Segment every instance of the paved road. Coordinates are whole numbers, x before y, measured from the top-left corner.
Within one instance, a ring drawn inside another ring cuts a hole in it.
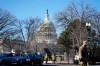
[[[81,65],[77,65],[70,63],[72,64],[68,64],[65,63],[61,64],[44,64],[44,66],[49,66],[47,65],[56,66],[79,66]],[[89,65],[92,66],[100,66],[100,64],[96,64],[98,65]]]
[[[81,66],[79,65],[67,64],[45,64],[43,65],[41,66]],[[2,65],[3,66],[21,66],[19,65]],[[100,66],[100,65],[89,65],[92,66]],[[30,66],[28,65],[20,65],[23,66]],[[39,66],[38,64],[37,66]],[[35,66],[36,66],[36,65],[35,64]],[[1,65],[0,65],[0,66],[1,66]]]
[[[17,65],[13,64],[15,65],[0,65],[1,66],[32,66],[30,65]],[[42,66],[59,66],[56,64],[43,64]],[[33,65],[36,66],[40,66],[42,65]]]
[[[60,64],[56,66],[79,66],[81,65],[77,65],[69,64]],[[100,65],[89,65],[92,66],[100,66]]]

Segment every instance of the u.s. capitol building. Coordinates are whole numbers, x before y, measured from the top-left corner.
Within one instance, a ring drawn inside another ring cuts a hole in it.
[[[35,50],[39,51],[42,50],[44,49],[42,48],[46,48],[50,46],[56,45],[57,36],[56,31],[56,30],[53,23],[52,24],[52,20],[51,22],[49,18],[48,9],[45,16],[45,18],[39,28],[36,33],[36,41],[37,41],[35,45],[34,43]]]

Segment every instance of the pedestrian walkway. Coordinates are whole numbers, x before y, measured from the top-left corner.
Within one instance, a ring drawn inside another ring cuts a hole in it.
[[[53,63],[53,61],[48,61],[47,65],[45,60],[43,63],[43,65],[50,66],[48,65],[57,66],[79,66],[81,65],[76,65],[70,62],[69,64],[64,61],[60,61],[62,62],[60,63],[55,62],[57,63]],[[100,65],[89,65],[92,66],[100,66]]]
[[[56,64],[69,64],[67,63],[72,64],[74,63],[71,61],[67,62],[69,61],[57,61],[59,62],[55,62],[55,63]],[[50,64],[54,64],[54,63],[53,61],[48,61],[47,63]],[[44,64],[46,64],[46,62],[45,60],[43,63]]]
[[[53,61],[48,61],[47,63],[49,64],[53,64]],[[43,61],[43,64],[46,64],[46,62],[47,61]]]

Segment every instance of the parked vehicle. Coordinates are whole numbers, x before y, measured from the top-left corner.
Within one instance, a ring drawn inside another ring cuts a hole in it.
[[[32,65],[36,65],[37,64],[42,65],[43,63],[43,58],[41,54],[35,53],[33,54],[24,54],[23,56],[30,59],[30,64]]]
[[[3,54],[3,56],[0,61],[0,64],[18,64],[31,63],[30,60],[31,59],[24,56],[20,56],[19,54],[12,54],[14,53],[6,54],[7,53]]]
[[[13,54],[11,53],[1,53],[0,56],[0,64],[4,64],[2,65],[6,64],[10,64],[8,63],[12,61],[12,59],[9,59],[9,62],[8,59],[9,58],[13,57]],[[14,58],[14,60],[13,63],[15,60]]]
[[[34,64],[37,64],[42,65],[43,63],[43,58],[41,54],[34,53],[33,56],[33,60],[32,60]]]
[[[31,65],[31,61],[30,57],[29,57],[25,55],[16,57],[18,60],[18,64],[26,64]]]
[[[6,54],[2,53],[0,53],[0,65],[5,64],[5,63],[4,59],[8,56]]]
[[[0,64],[2,65],[7,64],[5,65],[10,64],[20,64],[20,65],[24,64],[33,65],[37,64],[42,65],[43,61],[43,58],[41,54],[33,53],[35,54],[24,54],[22,55],[14,53],[3,53],[1,54],[0,55]]]

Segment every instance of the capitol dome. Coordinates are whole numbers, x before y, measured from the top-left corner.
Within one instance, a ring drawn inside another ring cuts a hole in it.
[[[35,36],[31,42],[31,47],[30,45],[31,48],[29,49],[36,51],[34,52],[38,51],[42,51],[44,49],[42,48],[47,48],[48,46],[52,47],[50,46],[55,46],[57,42],[57,37],[56,30],[52,21],[51,22],[49,18],[48,9],[45,16],[45,18],[42,22],[38,30],[36,31]]]
[[[52,21],[51,22],[49,18],[48,9],[45,16],[45,18],[42,22],[42,23],[37,32],[37,41],[41,43],[46,42],[48,44],[54,44],[56,41],[57,37],[56,30]]]
[[[43,28],[49,28],[50,29],[49,32],[52,31],[54,31],[55,33],[56,30],[53,23],[51,23],[53,22],[49,20],[49,18],[48,9],[47,12],[45,16],[46,16],[41,25],[39,29],[37,30],[39,31]]]
[[[45,19],[43,22],[43,24],[47,27],[52,27],[53,25],[53,23],[49,20]]]

